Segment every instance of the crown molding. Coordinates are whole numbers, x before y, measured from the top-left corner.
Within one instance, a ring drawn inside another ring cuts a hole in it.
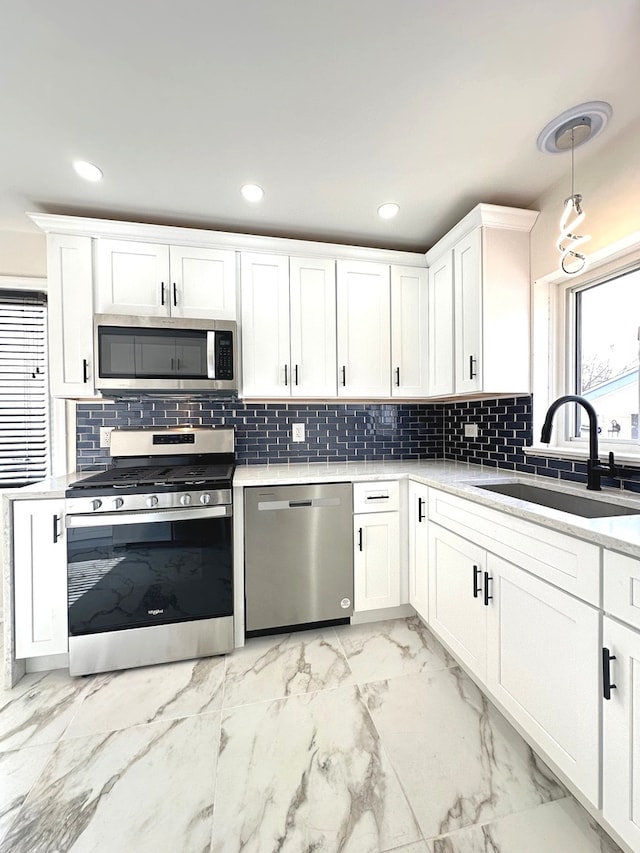
[[[177,245],[183,245],[277,254],[310,256],[323,258],[370,261],[393,264],[422,267],[426,266],[424,253],[418,253],[330,243],[190,228],[51,214],[27,213],[28,217],[46,234],[70,234],[95,238],[123,239]]]
[[[474,208],[426,253],[427,264],[430,265],[470,232],[480,226],[493,227],[530,233],[539,215],[539,211],[480,203]]]

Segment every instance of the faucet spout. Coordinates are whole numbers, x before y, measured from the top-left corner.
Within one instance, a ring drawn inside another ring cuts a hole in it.
[[[615,477],[617,472],[614,463],[613,453],[609,454],[608,464],[601,464],[598,455],[598,437],[597,414],[592,404],[583,397],[576,395],[565,395],[558,398],[549,406],[541,432],[541,442],[549,444],[551,437],[553,418],[557,410],[566,403],[577,403],[585,409],[589,420],[589,457],[587,463],[587,490],[601,490],[601,474],[605,473]]]

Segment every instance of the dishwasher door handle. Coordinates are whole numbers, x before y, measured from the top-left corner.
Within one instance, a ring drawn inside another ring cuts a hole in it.
[[[293,508],[310,508],[336,506],[340,506],[342,502],[339,497],[331,497],[325,498],[322,497],[318,498],[313,498],[294,500],[265,500],[257,502],[257,511],[268,511],[285,510]]]

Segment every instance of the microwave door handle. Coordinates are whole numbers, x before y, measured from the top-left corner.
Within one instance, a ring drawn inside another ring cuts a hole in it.
[[[207,332],[207,377],[211,379],[216,379],[215,338],[216,334],[215,330]]]

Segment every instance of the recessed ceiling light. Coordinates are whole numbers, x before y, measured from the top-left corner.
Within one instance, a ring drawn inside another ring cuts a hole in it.
[[[72,164],[77,174],[88,181],[96,182],[101,180],[103,176],[102,171],[95,165],[86,161],[77,160]]]
[[[241,195],[248,201],[254,203],[261,201],[264,195],[264,191],[260,186],[253,184],[247,184],[241,187]]]
[[[390,219],[394,217],[398,214],[400,208],[398,204],[394,203],[384,203],[379,207],[377,211],[379,216],[384,219]]]

